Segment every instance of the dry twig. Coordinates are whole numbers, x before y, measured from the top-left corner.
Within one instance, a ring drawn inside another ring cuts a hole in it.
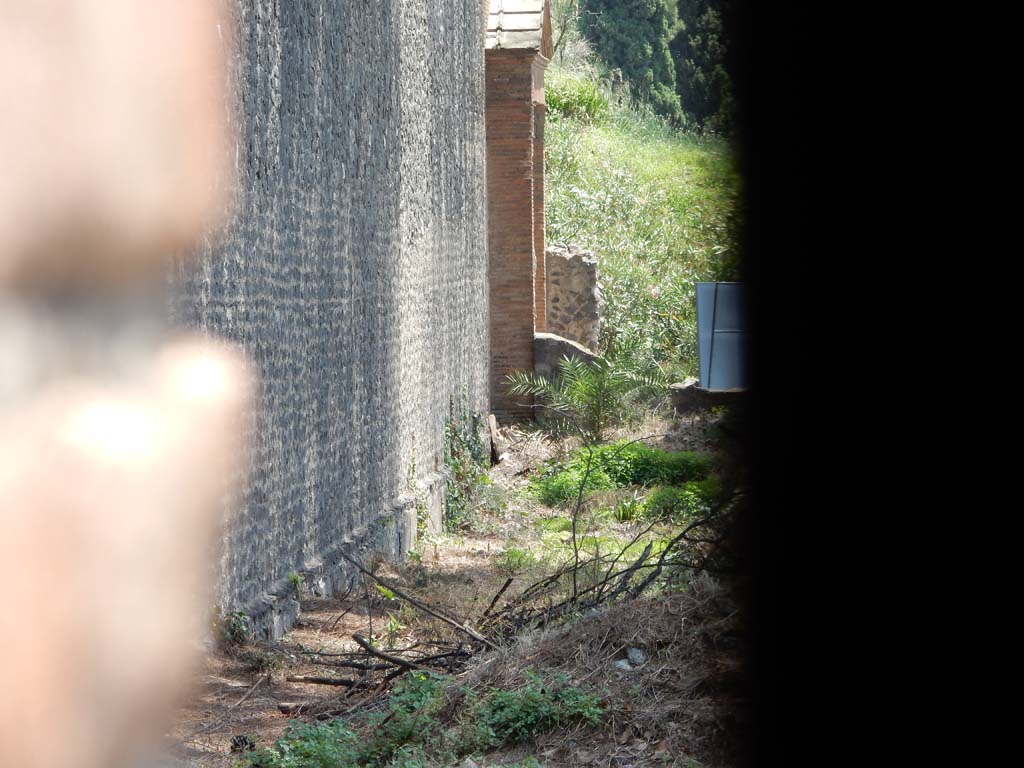
[[[227,718],[230,712],[245,702],[262,683],[269,679],[269,674],[265,674],[234,704],[229,707],[221,716],[206,726],[190,736],[184,743],[188,743],[192,742],[199,736],[209,732],[223,723]]]
[[[491,648],[497,650],[498,646],[475,630],[449,617],[411,597],[393,585],[385,581],[371,572],[342,551],[341,556],[361,572],[416,608],[440,620],[461,631]]]

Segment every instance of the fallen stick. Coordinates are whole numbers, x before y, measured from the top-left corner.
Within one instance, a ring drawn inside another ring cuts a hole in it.
[[[394,669],[392,664],[371,664],[352,661],[327,661],[314,659],[307,662],[311,664],[331,667],[335,667],[356,669],[362,671],[385,671]]]
[[[354,609],[355,605],[351,606],[334,619],[330,627],[329,631],[333,631],[337,625],[338,622],[347,615]]]
[[[375,581],[399,597],[405,600],[420,610],[435,617],[495,650],[500,647],[476,631],[410,597],[399,589],[373,574],[352,558],[343,552],[339,552],[340,556],[350,563],[362,573]]]
[[[481,620],[487,617],[498,601],[511,584],[514,577],[510,576],[494,597],[488,607],[481,616]]]
[[[427,670],[427,668],[418,664],[384,652],[374,648],[370,642],[357,633],[351,635],[356,643],[372,656],[379,658],[391,664],[413,670]]]
[[[292,682],[312,684],[338,686],[352,688],[365,688],[372,687],[365,681],[359,681],[341,678],[323,677],[300,675],[294,675],[285,677],[287,682]]]
[[[188,743],[194,740],[198,736],[208,732],[223,722],[231,711],[245,702],[262,683],[269,679],[269,674],[265,674],[234,704],[229,707],[222,715],[211,723],[190,736],[184,743]]]
[[[311,656],[332,657],[357,657],[362,655],[361,651],[338,652],[325,652],[306,650],[299,650],[298,653]]]
[[[420,664],[460,656],[468,657],[472,655],[469,651],[464,650],[460,647],[458,649],[444,653],[437,654],[416,659],[416,663]]]
[[[405,667],[399,667],[398,669],[384,677],[377,688],[364,695],[361,699],[348,707],[343,709],[330,710],[322,714],[328,714],[332,717],[340,717],[350,714],[374,699],[381,693],[391,681],[408,671]],[[355,693],[355,688],[346,693],[344,699]]]

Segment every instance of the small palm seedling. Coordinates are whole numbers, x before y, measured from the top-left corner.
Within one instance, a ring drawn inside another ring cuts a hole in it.
[[[561,433],[577,431],[588,444],[601,443],[608,427],[624,421],[640,401],[664,391],[666,382],[660,369],[655,364],[644,368],[631,368],[619,367],[604,358],[586,361],[574,356],[562,358],[556,375],[547,377],[528,371],[517,371],[508,376],[510,395],[536,398],[548,414],[548,424]]]

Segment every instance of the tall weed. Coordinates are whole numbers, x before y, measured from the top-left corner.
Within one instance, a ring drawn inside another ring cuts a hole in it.
[[[679,132],[629,95],[629,91],[592,65],[575,61],[568,76],[553,65],[548,98],[562,105],[567,82],[587,82],[608,99],[608,108],[580,117],[574,109],[552,108],[546,134],[546,236],[549,243],[574,244],[597,252],[604,296],[601,353],[618,361],[658,365],[674,379],[697,374],[695,282],[737,278],[737,232],[740,183],[731,146],[723,140]]]

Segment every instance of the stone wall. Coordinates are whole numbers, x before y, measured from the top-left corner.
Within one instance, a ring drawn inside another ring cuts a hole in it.
[[[414,543],[417,499],[426,503],[436,526],[441,520],[443,430],[447,419],[488,410],[488,299],[485,202],[484,23],[477,0],[366,0],[329,5],[309,0],[237,0],[237,49],[231,79],[238,106],[238,208],[226,233],[205,245],[197,268],[182,264],[172,276],[174,321],[200,328],[246,350],[258,369],[261,391],[252,429],[249,477],[239,513],[230,523],[219,573],[223,611],[244,610],[255,617],[257,635],[277,636],[293,619],[296,608],[287,578],[295,570],[322,594],[337,589],[347,574],[338,549],[376,549],[394,558]]]
[[[576,342],[593,352],[597,353],[600,330],[600,311],[601,299],[596,256],[591,252],[582,250],[574,245],[564,248],[553,246],[546,249],[547,291],[547,332]]]

